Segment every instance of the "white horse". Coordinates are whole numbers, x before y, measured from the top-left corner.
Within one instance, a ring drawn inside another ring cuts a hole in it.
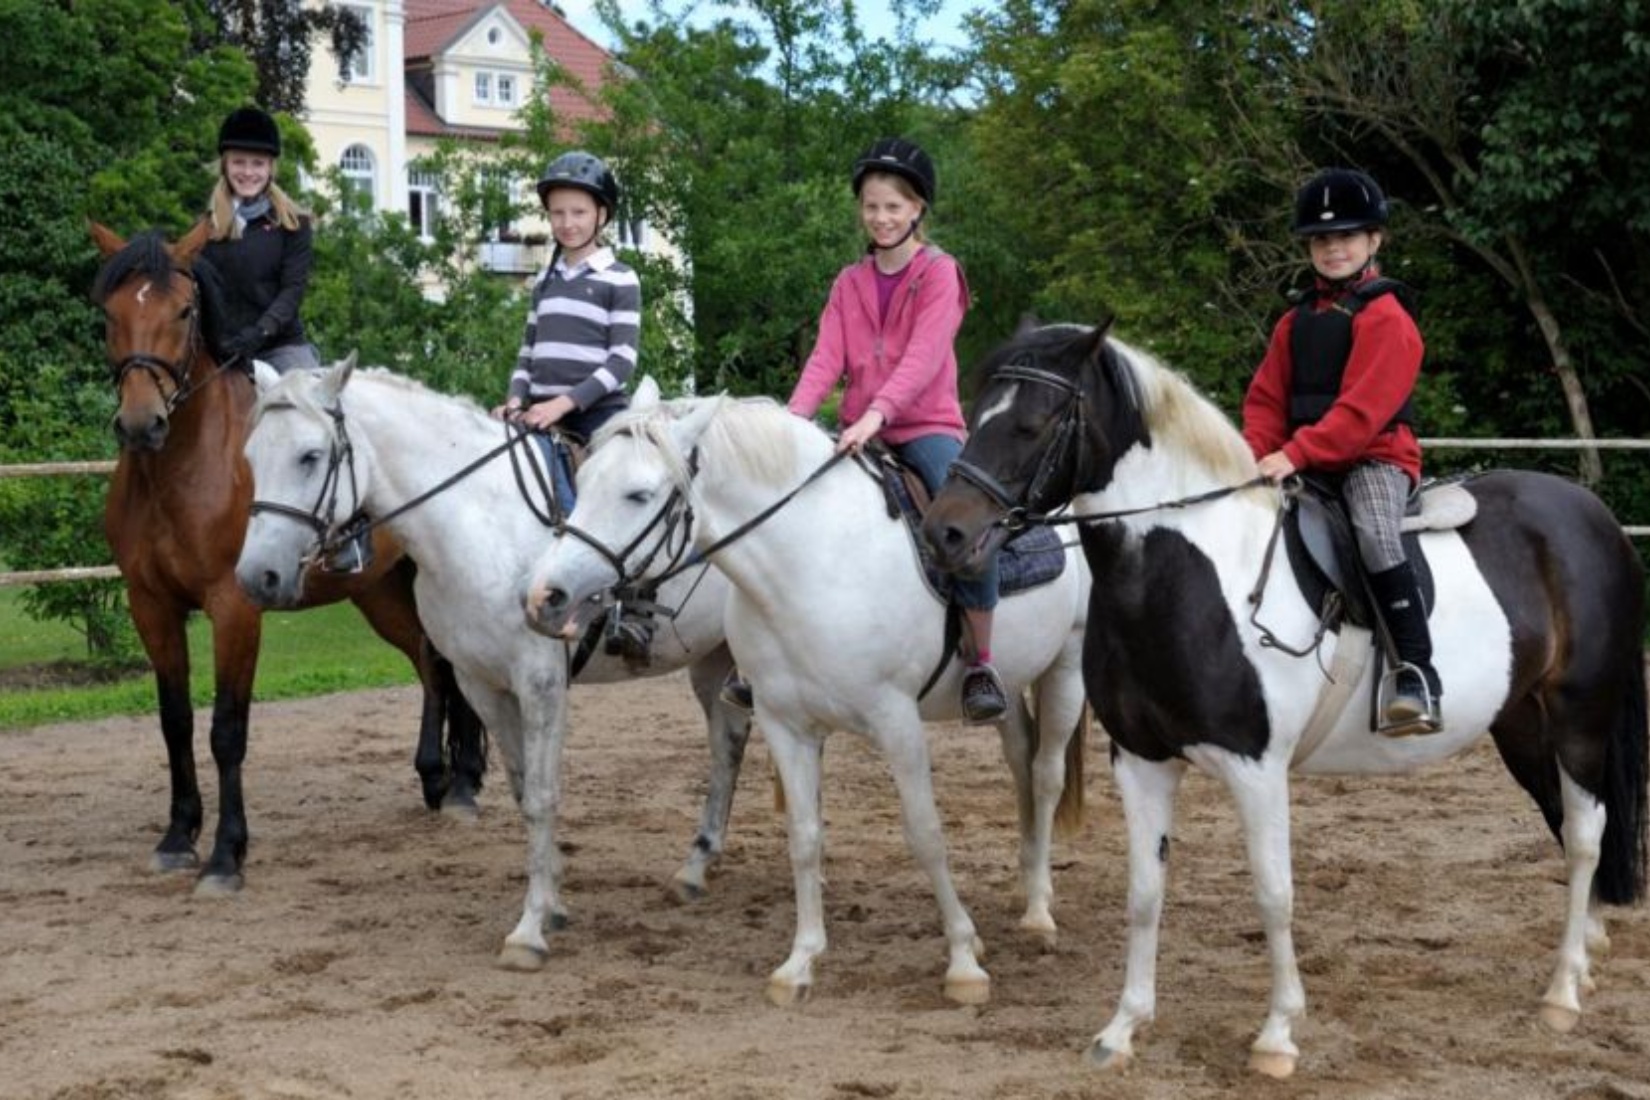
[[[1377,775],[1412,771],[1461,752],[1489,731],[1514,779],[1531,793],[1564,850],[1569,880],[1558,960],[1542,1001],[1541,1020],[1559,1032],[1576,1026],[1581,992],[1593,986],[1588,951],[1607,945],[1596,903],[1631,903],[1645,894],[1647,756],[1643,569],[1617,521],[1592,493],[1551,475],[1504,470],[1465,481],[1477,517],[1458,530],[1425,532],[1419,542],[1437,584],[1431,619],[1435,662],[1445,685],[1443,729],[1432,736],[1392,740],[1370,730],[1373,665],[1356,663],[1369,649],[1369,632],[1345,624],[1321,641],[1337,675],[1328,681],[1317,661],[1284,653],[1277,641],[1304,650],[1322,627],[1283,555],[1270,552],[1279,517],[1279,494],[1254,485],[1256,463],[1236,429],[1178,374],[1096,329],[1059,325],[1024,329],[982,363],[970,439],[924,525],[941,563],[966,570],[1012,526],[1072,502],[1095,579],[1085,664],[1090,696],[1111,738],[1130,844],[1126,982],[1115,1014],[1091,1044],[1091,1058],[1110,1068],[1130,1061],[1134,1034],[1155,1012],[1156,952],[1175,795],[1188,763],[1220,779],[1237,801],[1270,955],[1273,989],[1268,1014],[1250,1050],[1253,1069],[1279,1077],[1294,1072],[1299,1054],[1292,1031],[1306,1004],[1293,946],[1289,772]]]
[[[925,588],[911,532],[887,511],[882,488],[851,461],[822,472],[834,449],[824,431],[769,402],[707,398],[634,409],[609,423],[579,476],[579,504],[572,531],[553,540],[531,575],[529,613],[547,630],[577,630],[577,609],[640,565],[649,529],[668,526],[667,516],[691,513],[693,541],[733,582],[726,623],[728,639],[755,692],[756,715],[780,773],[788,813],[798,918],[792,952],[768,980],[769,997],[782,1005],[807,997],[815,960],[826,948],[821,879],[820,765],[824,737],[835,728],[862,732],[888,758],[899,790],[906,838],[937,894],[950,954],[944,992],[959,1003],[979,1003],[989,998],[989,977],[978,961],[975,927],[954,890],[934,799],[923,721],[959,717],[960,666],[946,648],[946,607]],[[1088,583],[1081,557],[1066,547],[1064,570],[1053,582],[1004,599],[998,609],[993,647],[1012,705],[999,730],[1019,795],[1026,930],[1051,939],[1049,845],[1057,815],[1064,826],[1080,815],[1082,731],[1087,712],[1079,672]],[[1035,692],[1035,723],[1026,709],[1024,690]]]
[[[431,639],[453,663],[462,688],[505,751],[512,788],[529,828],[528,893],[520,920],[505,942],[499,962],[515,969],[537,969],[546,956],[545,923],[565,924],[556,838],[570,649],[529,629],[521,611],[526,571],[549,535],[524,499],[518,476],[530,485],[543,471],[537,446],[518,445],[513,455],[484,460],[508,438],[502,425],[470,400],[443,395],[385,370],[354,370],[354,357],[321,372],[259,373],[260,398],[246,450],[259,496],[236,571],[244,588],[266,606],[282,606],[296,597],[306,565],[358,510],[383,519],[418,564],[416,590]],[[687,895],[702,893],[707,869],[720,853],[750,719],[716,697],[731,660],[721,628],[728,583],[713,569],[687,572],[659,593],[659,603],[677,612],[656,628],[651,665],[641,672],[598,650],[577,682],[609,682],[689,667],[695,692],[706,713],[712,752],[712,778],[698,833],[676,882]],[[475,468],[445,488],[441,485],[472,464]]]

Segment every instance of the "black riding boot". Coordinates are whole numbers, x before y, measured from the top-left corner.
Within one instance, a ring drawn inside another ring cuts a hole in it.
[[[1442,691],[1440,679],[1432,664],[1432,646],[1426,610],[1412,566],[1406,562],[1383,572],[1369,574],[1370,587],[1399,658],[1404,665],[1397,670],[1394,689],[1388,702],[1384,717],[1387,724],[1420,723],[1436,729],[1441,723],[1441,709],[1438,703]]]

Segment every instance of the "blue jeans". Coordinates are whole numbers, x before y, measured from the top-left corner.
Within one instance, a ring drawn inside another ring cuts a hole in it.
[[[937,434],[916,438],[890,447],[903,461],[917,471],[931,495],[937,494],[948,476],[950,465],[962,452],[962,442],[950,436]],[[978,610],[992,610],[998,602],[998,571],[996,554],[994,552],[978,573],[954,577],[954,593],[958,604],[967,609]]]
[[[549,432],[532,432],[532,438],[539,448],[549,469],[554,493],[564,516],[571,513],[576,499],[572,471],[571,456],[566,445],[557,441]]]

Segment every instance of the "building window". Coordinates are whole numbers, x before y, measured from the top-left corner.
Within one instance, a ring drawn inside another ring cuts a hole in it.
[[[421,239],[429,240],[434,237],[439,222],[439,178],[432,172],[410,167],[408,173],[408,209],[409,221]]]
[[[496,79],[496,94],[497,104],[502,107],[514,107],[516,102],[516,88],[514,75],[499,74]]]
[[[346,186],[351,192],[363,196],[368,209],[372,208],[375,192],[375,164],[371,151],[363,145],[355,144],[345,149],[340,158],[340,167]]]
[[[639,251],[646,251],[651,238],[650,227],[644,219],[628,217],[621,211],[614,221],[612,231],[615,235],[618,246]]]
[[[474,97],[476,102],[480,104],[490,104],[492,100],[492,74],[487,72],[477,72],[474,78]]]
[[[349,82],[371,83],[376,80],[375,52],[376,48],[376,32],[374,22],[374,10],[370,7],[351,4],[344,7],[360,19],[366,28],[362,48],[352,59],[348,67],[344,72],[345,79]]]

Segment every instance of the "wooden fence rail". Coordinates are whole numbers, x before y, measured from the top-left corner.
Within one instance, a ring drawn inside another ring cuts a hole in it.
[[[1650,450],[1650,439],[1500,439],[1439,437],[1421,440],[1426,450],[1489,450],[1493,449],[1554,450]],[[109,565],[23,572],[0,573],[0,587],[118,577],[118,567]],[[0,479],[47,476],[107,474],[113,471],[116,462],[110,460],[41,463],[0,466]],[[1623,525],[1623,531],[1631,537],[1642,538],[1650,537],[1650,525]]]

